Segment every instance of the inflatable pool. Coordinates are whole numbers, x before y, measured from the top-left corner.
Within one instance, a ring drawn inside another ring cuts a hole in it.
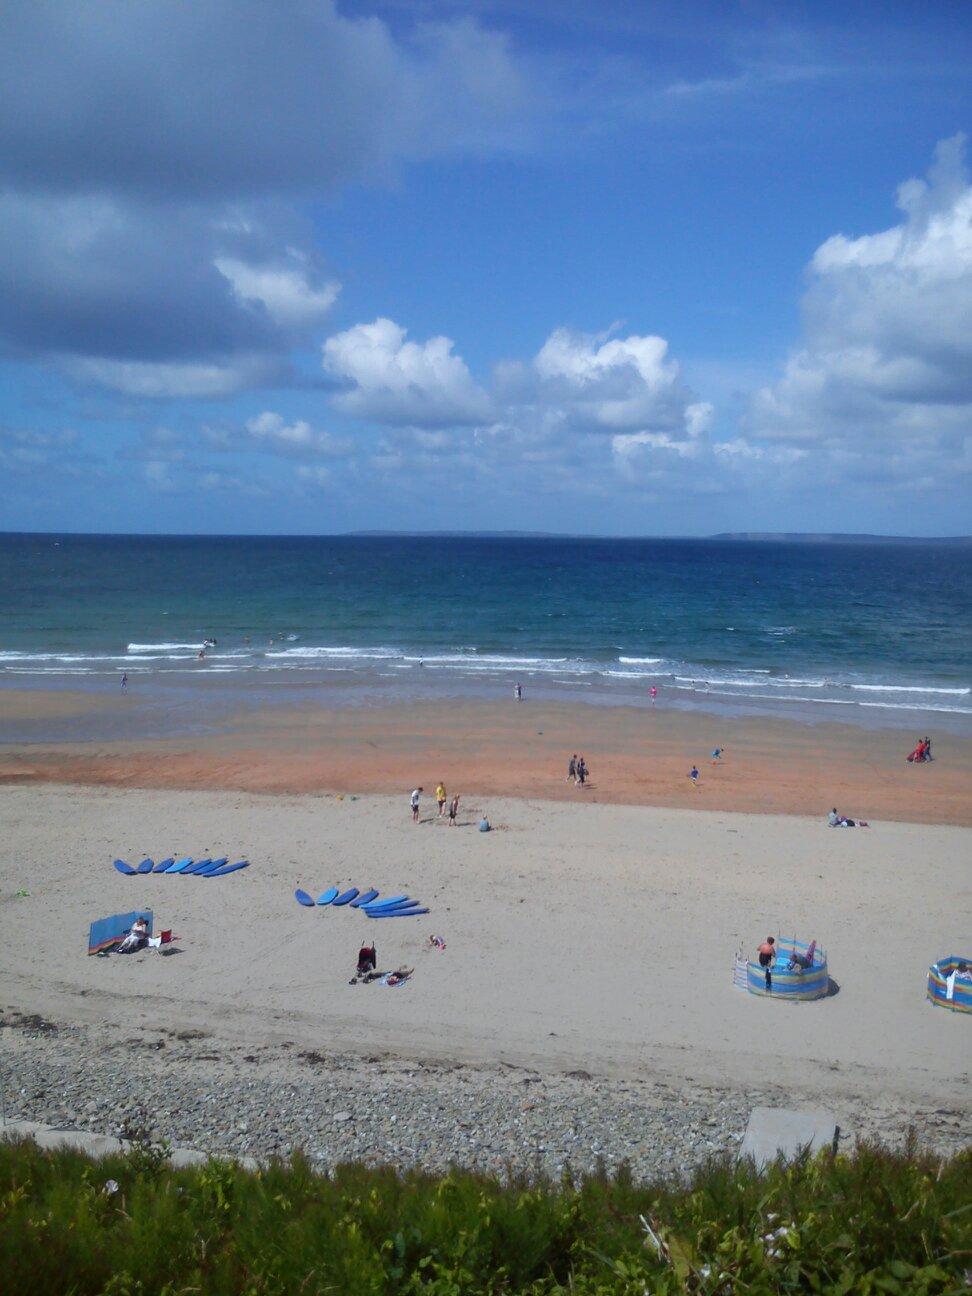
[[[929,967],[927,982],[927,997],[932,1003],[952,1011],[972,1013],[972,973],[958,974],[953,979],[952,974],[958,972],[959,963],[964,963],[972,970],[972,956],[947,956]]]
[[[812,945],[792,939],[776,937],[777,956],[768,973],[757,961],[747,961],[745,971],[745,988],[752,994],[792,1001],[805,1001],[826,997],[830,992],[830,981],[826,953],[815,941]]]

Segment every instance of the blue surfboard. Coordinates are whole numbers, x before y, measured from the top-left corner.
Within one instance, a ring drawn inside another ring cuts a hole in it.
[[[155,866],[153,871],[156,873],[161,873],[167,871],[170,866],[174,863],[174,857],[171,856],[158,862]]]
[[[116,870],[125,875],[133,875],[138,871],[123,860],[115,859],[112,864]]]
[[[176,873],[181,872],[193,864],[193,857],[183,857],[174,863],[167,869],[167,873]]]
[[[314,907],[315,902],[311,896],[301,889],[297,889],[294,894],[298,903],[306,907]]]
[[[332,905],[336,907],[348,904],[358,896],[360,890],[356,887],[352,887],[341,895],[336,898],[332,901]]]
[[[338,887],[332,886],[321,894],[317,900],[317,905],[324,906],[331,904],[338,897]]]
[[[187,876],[201,871],[208,867],[212,862],[211,857],[205,857],[191,865],[182,871],[182,875]]]
[[[420,907],[419,908],[399,910],[393,910],[385,912],[369,913],[369,917],[375,919],[402,917],[412,917],[426,914],[430,912],[429,908]]]
[[[220,868],[214,871],[210,871],[205,875],[208,877],[225,876],[232,872],[244,869],[249,866],[249,860],[241,860],[231,864],[226,864]]]
[[[217,859],[212,860],[210,864],[205,868],[198,870],[197,876],[208,876],[229,862],[229,858],[224,856]]]
[[[377,906],[370,906],[365,909],[365,912],[371,915],[379,915],[384,913],[400,911],[416,907],[421,903],[417,900],[406,900],[393,905]]]
[[[350,907],[357,908],[373,903],[380,893],[375,889],[369,889],[350,902]]]
[[[394,905],[408,900],[408,896],[404,894],[390,897],[376,903],[369,903],[364,907],[368,909],[378,908],[382,908],[390,905]]]
[[[146,874],[152,872],[154,865],[154,860],[147,858],[141,861],[136,870],[138,874]]]

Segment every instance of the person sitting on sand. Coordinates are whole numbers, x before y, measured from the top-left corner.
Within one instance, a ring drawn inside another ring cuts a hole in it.
[[[130,930],[118,948],[118,952],[132,952],[142,948],[148,941],[148,924],[146,919],[140,916],[135,921]]]
[[[484,812],[479,825],[479,832],[487,832],[491,831],[491,826],[487,817]]]
[[[865,828],[870,826],[866,821],[861,820],[857,821],[838,814],[834,807],[828,815],[828,825],[832,827],[844,827],[849,828],[860,827]]]
[[[776,957],[775,938],[768,935],[766,939],[757,949],[758,961],[760,966],[765,969],[765,981],[767,990],[772,989],[771,967]]]

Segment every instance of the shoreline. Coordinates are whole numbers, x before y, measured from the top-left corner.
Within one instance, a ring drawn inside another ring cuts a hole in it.
[[[327,707],[310,695],[303,707],[257,706],[220,715],[208,733],[179,734],[184,717],[170,715],[169,734],[152,736],[130,698],[74,691],[0,690],[0,784],[51,783],[69,785],[217,790],[273,793],[396,794],[405,799],[411,786],[423,785],[429,793],[441,778],[449,789],[487,800],[502,797],[824,817],[833,805],[854,819],[972,826],[972,739],[941,733],[934,736],[935,761],[915,768],[904,759],[915,743],[916,730],[863,729],[847,724],[716,715],[666,708],[599,707],[560,702],[441,701],[368,707]],[[591,770],[591,783],[581,791],[564,782],[570,752],[584,752]],[[29,741],[21,736],[26,728],[59,725],[72,729],[72,741]],[[107,719],[118,737],[84,738]],[[712,767],[709,754],[716,745],[727,749],[718,767]],[[686,777],[694,762],[702,772],[698,789]]]

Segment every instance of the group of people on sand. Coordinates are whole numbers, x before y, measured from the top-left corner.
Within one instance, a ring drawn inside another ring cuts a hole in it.
[[[584,756],[573,753],[570,758],[568,764],[568,772],[565,781],[572,782],[578,786],[584,786],[589,776],[589,770]]]
[[[435,793],[438,810],[437,818],[441,820],[446,817],[446,806],[448,801],[448,810],[447,823],[449,827],[456,827],[461,794],[457,793],[449,800],[444,782],[440,781],[436,788]],[[424,787],[418,786],[410,793],[410,806],[413,823],[420,823],[420,807],[421,797],[424,791]],[[479,828],[481,832],[491,831],[491,826],[487,817],[484,812],[480,821]]]
[[[927,735],[924,739],[919,739],[913,751],[908,755],[907,760],[913,763],[923,763],[932,760],[931,747],[931,740]]]
[[[392,987],[404,984],[414,972],[414,968],[402,966],[390,973],[380,973],[377,969],[377,953],[375,943],[364,945],[359,949],[356,971],[349,984],[354,985],[360,982],[367,984],[375,980],[381,981],[384,985]]]
[[[768,990],[772,990],[772,973],[778,954],[775,938],[771,936],[767,936],[764,942],[757,947],[758,963],[765,971],[765,983]],[[816,949],[816,939],[807,948],[806,954],[802,955],[794,949],[790,954],[786,964],[785,971],[802,973],[813,968]]]

